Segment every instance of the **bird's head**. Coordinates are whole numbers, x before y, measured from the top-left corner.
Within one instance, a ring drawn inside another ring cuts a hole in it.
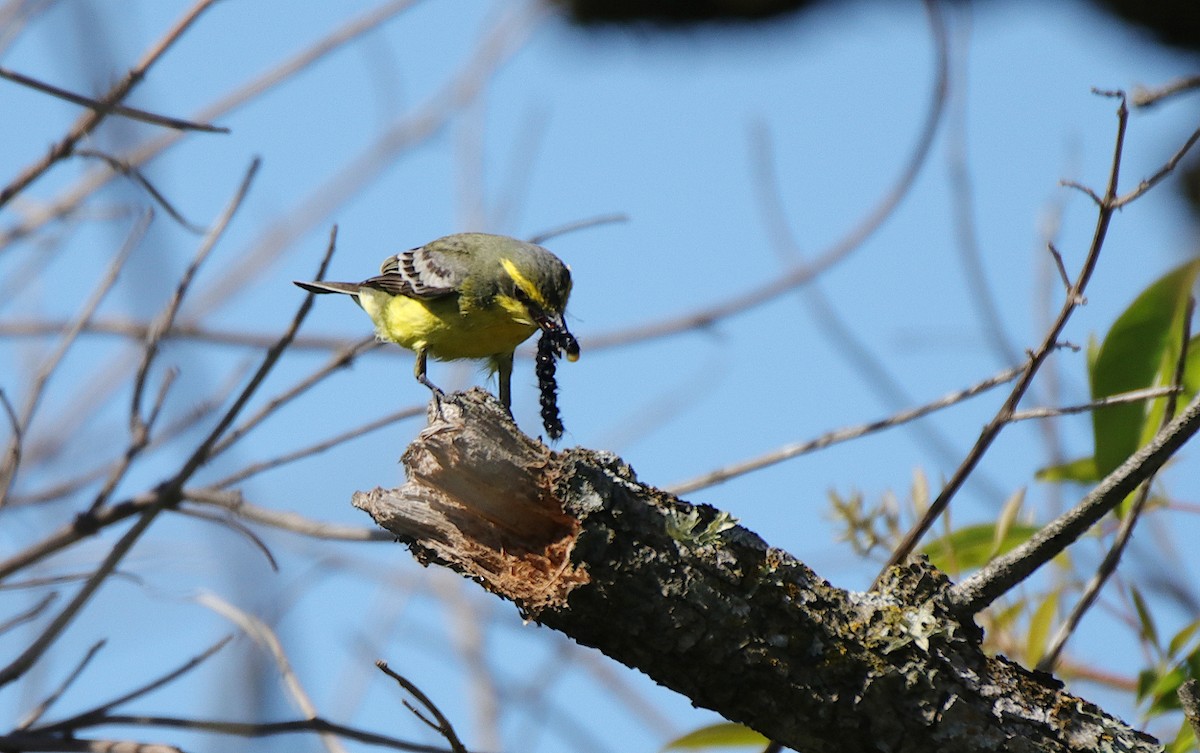
[[[544,332],[557,349],[565,353],[568,360],[575,361],[579,356],[579,344],[566,326],[564,314],[572,286],[569,268],[556,256],[544,248],[532,244],[522,243],[502,255],[499,261],[512,285],[511,297],[523,307],[531,322]]]

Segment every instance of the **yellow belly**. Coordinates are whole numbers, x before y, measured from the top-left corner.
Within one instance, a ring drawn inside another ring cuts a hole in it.
[[[382,291],[363,288],[359,295],[360,304],[375,324],[377,336],[414,351],[423,350],[437,360],[482,359],[509,353],[536,331],[536,325],[499,302],[487,308],[460,308],[459,299],[455,296],[428,301],[390,295]]]

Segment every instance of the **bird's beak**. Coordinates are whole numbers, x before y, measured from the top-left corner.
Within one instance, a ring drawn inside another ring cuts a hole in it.
[[[561,313],[541,312],[535,316],[536,324],[552,341],[556,349],[566,354],[567,360],[573,362],[578,360],[580,353],[579,345],[576,339],[569,331]]]

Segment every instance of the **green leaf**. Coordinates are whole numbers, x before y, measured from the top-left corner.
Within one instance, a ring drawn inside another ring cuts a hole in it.
[[[1161,649],[1157,629],[1143,598],[1136,586],[1130,585],[1129,590],[1141,628],[1141,637],[1161,654]]]
[[[1200,627],[1200,619],[1185,626],[1174,635],[1168,645],[1168,656],[1172,657],[1176,654],[1180,652]]]
[[[1059,592],[1056,590],[1049,593],[1034,613],[1030,620],[1029,633],[1026,640],[1026,660],[1030,666],[1035,665],[1043,656],[1047,647],[1051,628],[1057,613],[1059,597]]]
[[[721,722],[694,730],[666,744],[662,750],[691,750],[718,747],[732,747],[753,746],[761,749],[770,742],[766,737],[742,725],[731,722]]]
[[[1166,748],[1166,753],[1183,753],[1194,750],[1196,739],[1195,733],[1190,723],[1185,718],[1181,723],[1180,729],[1175,738]]]
[[[1180,703],[1176,690],[1189,678],[1185,665],[1177,665],[1155,679],[1147,694],[1151,701],[1150,707],[1146,713],[1150,716],[1154,716],[1180,708]]]
[[[952,574],[981,567],[994,557],[1007,552],[1026,541],[1039,529],[1035,526],[1017,523],[1005,524],[1007,529],[1002,536],[998,536],[998,525],[994,522],[963,527],[928,543],[922,550],[938,568]]]
[[[1036,472],[1037,480],[1058,482],[1069,481],[1084,483],[1093,483],[1101,479],[1098,471],[1094,457],[1086,457],[1042,469]]]
[[[996,522],[991,556],[995,556],[1004,545],[1007,538],[1024,502],[1026,489],[1022,487],[1012,494],[1004,504]]]
[[[1093,400],[1137,389],[1171,384],[1179,355],[1188,303],[1200,266],[1200,260],[1194,260],[1170,272],[1148,287],[1118,318],[1108,332],[1096,356],[1090,372]],[[1136,451],[1141,444],[1159,428],[1150,419],[1155,412],[1160,416],[1165,398],[1158,398],[1148,408],[1146,400],[1100,408],[1093,411],[1093,427],[1095,442],[1095,460],[1098,476],[1105,476]]]

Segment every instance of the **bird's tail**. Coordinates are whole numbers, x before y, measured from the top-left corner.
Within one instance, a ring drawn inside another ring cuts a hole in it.
[[[294,284],[303,289],[312,293],[320,294],[333,293],[345,294],[355,296],[359,295],[360,284],[356,283],[336,282],[310,282],[294,281]]]

